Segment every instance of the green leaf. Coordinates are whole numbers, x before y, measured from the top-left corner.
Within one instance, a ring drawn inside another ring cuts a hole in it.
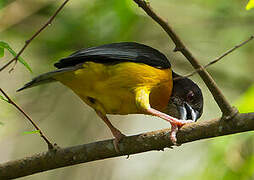
[[[8,43],[1,41],[0,42],[0,47],[4,48],[8,48],[9,47]]]
[[[1,59],[4,55],[4,48],[0,47],[0,57]]]
[[[0,99],[1,99],[9,103],[8,99],[7,99],[4,97],[0,95]]]
[[[0,126],[3,126],[4,124],[4,123],[0,121]]]
[[[250,10],[250,9],[254,8],[254,0],[249,0],[248,4],[246,6],[246,10]]]
[[[25,131],[22,133],[27,134],[37,134],[41,132],[39,130],[35,130],[33,131]]]
[[[18,57],[18,61],[24,65],[31,73],[32,71],[32,69],[31,68],[25,60],[20,56]]]
[[[8,43],[1,41],[0,42],[0,48],[3,48],[8,50],[14,57],[17,56],[17,53],[10,47]],[[18,61],[24,65],[31,73],[32,71],[32,70],[25,60],[20,56],[18,57]]]
[[[254,85],[252,85],[243,95],[236,103],[236,105],[241,113],[244,113],[253,112],[254,108]]]

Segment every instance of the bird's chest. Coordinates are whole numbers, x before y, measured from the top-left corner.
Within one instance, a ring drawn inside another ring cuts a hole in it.
[[[155,109],[160,111],[164,111],[167,106],[169,102],[170,97],[172,92],[172,89],[173,85],[171,81],[167,81],[159,84],[152,89],[150,94],[149,99],[151,107]]]

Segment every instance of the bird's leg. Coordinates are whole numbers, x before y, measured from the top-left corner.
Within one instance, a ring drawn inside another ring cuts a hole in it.
[[[109,128],[112,134],[115,138],[113,142],[115,150],[117,151],[115,152],[120,152],[119,147],[119,143],[124,136],[125,138],[125,135],[120,132],[121,131],[116,128],[116,126],[115,128],[112,124],[106,116],[107,115],[105,115],[102,113],[98,111],[96,111],[97,115],[104,121]]]
[[[189,123],[194,122],[191,120],[180,120],[178,119],[161,112],[150,107],[151,108],[146,109],[147,113],[151,115],[159,117],[169,122],[170,122],[171,126],[170,138],[173,144],[176,145],[177,145],[177,141],[176,134],[178,131],[179,127],[181,127],[186,124]]]
[[[137,107],[141,109],[144,113],[155,116],[159,117],[171,123],[172,129],[171,127],[170,138],[171,139],[173,144],[177,145],[176,140],[177,142],[176,135],[178,128],[188,123],[193,122],[193,121],[184,120],[180,120],[178,119],[161,112],[155,109],[154,109],[150,106],[149,99],[150,90],[144,87],[136,90],[136,99]]]
[[[176,125],[176,126],[180,127],[188,123],[193,122],[192,120],[180,120],[171,116],[168,115],[157,110],[150,107],[151,108],[146,109],[146,111],[147,113],[152,115],[155,116],[159,117],[171,123],[172,124]]]

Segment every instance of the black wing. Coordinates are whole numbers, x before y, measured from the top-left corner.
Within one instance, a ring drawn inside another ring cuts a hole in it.
[[[53,65],[58,68],[63,68],[72,66],[89,61],[100,63],[111,64],[123,62],[130,62],[143,63],[157,68],[164,69],[171,67],[169,60],[162,53],[155,49],[151,47],[141,44],[133,42],[124,42],[120,43],[115,43],[84,49],[79,50],[68,57],[62,59],[58,62]]]

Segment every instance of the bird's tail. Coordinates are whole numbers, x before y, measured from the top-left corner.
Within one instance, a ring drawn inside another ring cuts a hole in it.
[[[29,82],[25,84],[22,88],[18,89],[17,92],[21,91],[22,90],[36,86],[43,84],[53,82],[57,80],[54,77],[57,75],[59,75],[66,72],[78,70],[76,69],[84,68],[81,66],[73,66],[75,67],[70,67],[64,68],[49,72],[42,74],[34,78]]]

